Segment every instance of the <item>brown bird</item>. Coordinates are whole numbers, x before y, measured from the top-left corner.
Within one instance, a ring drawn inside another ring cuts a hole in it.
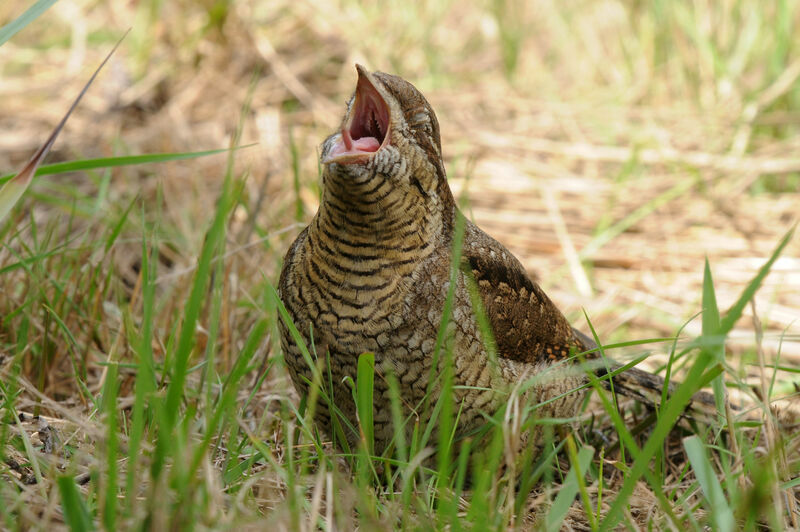
[[[435,381],[441,370],[432,366],[450,281],[454,242],[460,215],[446,179],[437,118],[424,96],[410,83],[394,75],[367,71],[357,64],[358,80],[340,129],[324,141],[321,154],[323,191],[320,208],[307,228],[298,236],[286,255],[279,285],[280,297],[303,340],[320,358],[329,355],[322,367],[326,376],[329,365],[332,401],[353,427],[357,427],[354,400],[346,377],[355,380],[358,356],[368,351],[375,355],[374,424],[375,452],[384,452],[394,435],[387,380],[379,377],[391,373],[398,377],[405,414],[426,424],[424,404],[429,388],[431,405],[438,399],[439,388]],[[514,386],[527,378],[546,374],[528,393],[527,399],[541,403],[537,416],[563,418],[575,416],[586,394],[578,389],[588,381],[584,371],[567,362],[571,355],[592,349],[595,343],[576,331],[536,283],[531,280],[520,263],[505,247],[468,220],[464,220],[461,262],[453,294],[452,319],[446,331],[453,358],[454,400],[459,411],[457,434],[467,434],[503,405]],[[307,394],[313,373],[285,324],[281,323],[282,346],[294,385],[301,394]],[[627,376],[657,391],[664,384],[658,377],[636,370]],[[331,434],[331,413],[323,401],[316,406],[316,422]],[[483,337],[475,310],[486,315],[494,338]],[[344,429],[351,447],[360,439],[355,430]],[[619,378],[619,388],[638,395],[637,389]]]

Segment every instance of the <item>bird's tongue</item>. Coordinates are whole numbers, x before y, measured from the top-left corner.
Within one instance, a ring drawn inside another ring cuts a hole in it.
[[[375,152],[380,148],[380,144],[375,137],[364,137],[355,141],[353,145],[354,149],[358,151],[369,152]]]
[[[370,136],[363,137],[353,140],[350,131],[346,128],[342,128],[342,143],[346,151],[343,153],[351,153],[374,152],[380,148],[380,143],[377,138]]]
[[[357,155],[365,153],[374,153],[381,147],[381,143],[374,137],[363,137],[354,140],[347,128],[342,128],[342,137],[336,144],[328,155],[329,158],[340,157],[343,155]]]
[[[354,155],[370,153],[375,153],[380,147],[380,141],[374,137],[370,136],[353,139],[350,132],[347,128],[343,128],[341,132],[341,138],[334,146],[327,157],[332,158],[349,155]]]

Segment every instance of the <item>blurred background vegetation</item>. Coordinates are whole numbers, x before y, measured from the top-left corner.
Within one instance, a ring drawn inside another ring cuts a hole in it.
[[[132,30],[61,134],[49,161],[228,148],[240,127],[243,148],[233,153],[154,165],[131,166],[39,177],[0,230],[0,355],[15,353],[22,337],[30,350],[20,371],[45,395],[79,408],[83,392],[71,378],[80,359],[88,391],[99,391],[106,371],[100,364],[113,349],[124,362],[131,348],[120,331],[139,318],[143,235],[158,248],[154,342],[157,358],[181,320],[181,308],[230,163],[243,188],[228,225],[219,314],[204,308],[197,327],[198,354],[214,327],[222,340],[215,364],[221,373],[229,370],[254,323],[270,312],[265,282],[275,282],[285,248],[317,209],[320,189],[318,146],[337,126],[355,82],[354,63],[403,76],[424,92],[438,114],[450,183],[465,213],[518,255],[531,274],[581,328],[584,308],[604,341],[671,335],[700,310],[703,259],[707,256],[714,272],[720,308],[727,308],[800,215],[800,2],[789,0],[601,1],[494,0],[472,1],[175,0],[61,0],[3,46],[0,55],[0,174],[17,171],[47,136],[87,78],[124,31]],[[795,369],[800,363],[800,242],[796,237],[775,265],[754,306],[764,326],[763,349]],[[746,378],[756,350],[751,307],[731,337],[732,365]],[[278,368],[259,393],[293,394],[284,373]],[[0,3],[0,26],[27,9],[23,2]],[[278,356],[270,335],[263,357]],[[121,397],[132,391],[133,382],[122,377]],[[700,332],[697,319],[686,326],[688,335]]]

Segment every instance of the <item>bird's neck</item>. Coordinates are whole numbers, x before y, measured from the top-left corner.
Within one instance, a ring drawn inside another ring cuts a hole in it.
[[[362,183],[344,182],[326,174],[322,199],[319,210],[309,229],[314,240],[351,260],[376,262],[392,264],[396,272],[411,271],[418,262],[428,257],[445,236],[447,217],[452,215],[435,203],[422,200],[419,195],[412,194],[379,176]]]

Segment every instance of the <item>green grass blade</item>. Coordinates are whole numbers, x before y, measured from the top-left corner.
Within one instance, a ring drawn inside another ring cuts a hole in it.
[[[605,518],[600,525],[600,530],[609,530],[615,527],[622,516],[622,512],[638,480],[649,471],[650,461],[658,450],[662,447],[669,433],[693,395],[697,391],[719,374],[722,369],[718,367],[707,370],[712,361],[708,353],[702,351],[687,374],[686,380],[677,387],[674,394],[662,407],[659,418],[653,431],[639,454],[636,458]]]
[[[457,422],[453,399],[454,373],[454,362],[452,342],[448,342],[441,365],[442,369],[438,380],[440,384],[439,398],[437,402],[438,418],[439,422],[438,429],[437,456],[438,475],[437,481],[439,496],[449,499],[449,492],[446,488],[450,482],[450,475],[455,433]],[[453,505],[456,501],[451,501]]]
[[[53,5],[58,0],[39,0],[18,17],[0,29],[0,47],[17,33],[37,18]]]
[[[585,473],[588,468],[588,464],[584,465],[580,463],[582,457],[585,461],[587,454],[590,460],[594,455],[594,449],[588,446],[581,447],[584,456],[579,455],[572,435],[569,435],[566,441],[571,470],[575,472],[574,478],[578,485],[578,488],[584,508],[585,514],[589,522],[590,527],[593,531],[597,531],[597,517],[594,513],[589,496],[584,477]]]
[[[677,388],[674,394],[662,407],[661,414],[653,432],[643,448],[641,453],[635,460],[630,473],[626,478],[612,506],[601,525],[603,531],[614,527],[620,519],[622,510],[637,481],[647,470],[649,461],[663,443],[671,428],[694,393],[720,374],[722,369],[718,363],[706,371],[709,366],[716,361],[716,356],[712,350],[704,348],[705,344],[720,342],[733,326],[740,316],[745,305],[752,298],[774,262],[790,240],[794,230],[791,230],[781,241],[769,259],[756,276],[748,285],[721,323],[717,334],[711,338],[701,337],[699,344],[701,348],[700,354],[684,380]],[[713,287],[709,275],[707,283],[704,287],[704,295],[710,299]]]
[[[393,440],[398,458],[402,462],[408,462],[409,458],[409,454],[408,445],[406,437],[406,425],[407,421],[403,419],[400,386],[398,379],[392,372],[387,377],[394,435]]]
[[[725,497],[721,486],[708,457],[703,443],[698,436],[694,435],[683,439],[683,444],[695,475],[708,502],[708,511],[714,523],[714,529],[723,532],[735,530],[734,514]]]
[[[780,489],[783,490],[789,490],[794,488],[800,486],[800,477],[796,477],[782,484],[781,483]]]
[[[358,359],[356,388],[357,390],[357,412],[362,440],[365,446],[365,450],[371,457],[374,453],[373,398],[374,372],[375,358],[373,353],[362,353]]]
[[[206,291],[210,278],[212,260],[220,251],[224,240],[226,221],[234,203],[232,193],[233,185],[231,180],[228,176],[225,181],[216,212],[199,257],[189,297],[185,305],[182,325],[176,348],[172,379],[168,387],[165,406],[169,422],[171,426],[177,417],[180,401],[184,394],[184,388],[188,367],[188,361],[195,343],[196,326],[200,312],[204,305]]]
[[[708,260],[706,258],[704,268],[703,293],[703,303],[702,326],[703,334],[717,334],[720,326],[720,317],[712,277]]]
[[[311,370],[315,371],[317,367],[313,360],[310,352],[303,337],[294,324],[292,319],[280,298],[278,292],[271,283],[268,286],[269,293],[282,321],[289,331],[292,339],[300,350],[303,357]]]
[[[558,532],[576,496],[579,492],[580,488],[579,477],[582,481],[587,471],[594,453],[594,449],[588,446],[584,446],[577,453],[576,460],[573,464],[567,477],[547,514],[545,521],[545,529],[549,532]]]
[[[304,208],[303,201],[300,195],[301,186],[300,171],[300,155],[298,147],[291,129],[289,130],[289,143],[295,199],[295,218],[298,222],[304,220]]]
[[[189,476],[199,468],[202,458],[206,454],[211,440],[218,431],[221,422],[226,419],[231,419],[236,417],[230,413],[235,405],[236,396],[239,389],[239,383],[250,367],[250,363],[257,352],[259,346],[268,328],[267,320],[260,320],[255,326],[247,338],[245,345],[238,357],[234,366],[224,382],[220,399],[213,411],[212,416],[208,419],[206,431],[201,444],[197,446],[196,451],[188,471]]]
[[[766,263],[761,267],[759,271],[746,287],[738,299],[730,308],[725,316],[721,321],[720,328],[720,332],[725,335],[730,331],[741,316],[745,307],[752,299],[766,277],[770,271],[772,266],[793,237],[795,228],[792,228],[781,240]]]
[[[138,473],[137,468],[141,443],[148,417],[146,404],[156,408],[161,402],[153,402],[152,397],[157,387],[152,345],[154,313],[155,279],[156,273],[154,263],[157,259],[157,246],[152,246],[152,252],[148,250],[148,240],[145,235],[142,240],[141,256],[142,264],[142,311],[141,328],[131,341],[137,360],[137,373],[134,389],[134,401],[128,445],[129,450],[126,483],[126,509],[129,514],[134,504],[136,478]],[[126,328],[132,332],[135,328],[131,326]]]
[[[123,212],[119,219],[110,232],[105,242],[104,252],[107,253],[115,243],[127,221],[129,214],[136,202],[135,198],[129,204],[127,208]]]
[[[457,213],[453,237],[448,289],[443,306],[441,317],[434,346],[433,355],[424,402],[422,419],[428,419],[420,444],[423,448],[429,442],[435,426],[439,420],[439,414],[443,405],[442,401],[436,401],[431,412],[430,402],[434,389],[440,382],[443,362],[447,362],[447,350],[453,347],[447,345],[448,334],[447,330],[452,318],[452,314],[458,280],[461,269],[461,261],[466,220],[461,213]]]
[[[720,364],[725,364],[725,353],[724,349],[725,335],[721,333],[720,316],[711,272],[708,260],[706,258],[704,268],[704,275],[702,291],[702,335],[700,339],[701,348],[707,351],[714,361]],[[725,399],[726,395],[723,376],[721,375],[712,382],[718,419],[720,424],[724,421],[725,413]]]
[[[167,354],[172,353],[171,362],[171,378],[168,385],[163,409],[158,412],[159,429],[155,452],[151,466],[151,475],[155,478],[159,476],[169,456],[187,443],[176,428],[179,417],[181,404],[186,394],[185,386],[189,369],[189,360],[195,346],[196,330],[201,311],[205,306],[206,296],[211,277],[211,269],[214,258],[223,252],[227,220],[235,202],[231,174],[227,172],[222,188],[215,213],[199,256],[188,298],[184,305],[182,321],[177,337],[177,343],[167,348]],[[174,473],[179,477],[185,474],[179,470]]]
[[[21,422],[20,415],[16,412],[12,411],[13,419],[19,431],[21,437],[24,450],[34,474],[37,485],[41,487],[42,493],[44,496],[44,478],[42,474],[37,452],[34,448],[29,436],[23,427]],[[8,399],[7,392],[3,390],[6,401],[6,406],[14,406]],[[0,382],[1,387],[3,382]]]
[[[86,505],[72,477],[67,475],[57,477],[57,482],[61,496],[62,507],[66,521],[71,531],[76,532],[81,532],[95,529],[94,524],[91,518]]]
[[[120,156],[77,160],[43,165],[36,170],[35,176],[51,175],[68,172],[73,172],[104,168],[167,162],[184,160],[209,156],[243,149],[256,145],[249,144],[232,148],[224,148],[192,152],[161,153],[127,156]],[[0,185],[12,179],[15,174],[7,174],[0,177]]]
[[[588,371],[586,376],[590,379],[590,384],[597,394],[610,418],[622,445],[621,450],[628,450],[635,461],[641,455],[641,451],[618,409],[616,401],[608,397],[609,393],[601,386],[600,381],[593,371]],[[679,526],[680,522],[662,491],[663,482],[661,480],[662,476],[655,471],[648,468],[644,470],[645,479],[651,487],[660,505],[675,526]],[[601,345],[593,326],[589,321],[596,344]],[[665,398],[662,404],[667,403]]]
[[[27,189],[32,179],[32,173],[29,168],[30,164],[14,178],[16,179],[4,184],[0,189],[0,222],[4,219],[19,200]]]
[[[46,157],[67,121],[101,70],[116,50],[122,40],[121,38],[97,68],[82,89],[60,121],[52,131],[45,143],[38,149],[18,174],[9,177],[7,181],[0,188],[0,222],[4,219],[23,194],[30,184],[38,168]]]
[[[118,480],[117,461],[118,446],[117,425],[117,398],[119,383],[117,378],[118,372],[117,364],[111,363],[108,367],[103,393],[102,403],[105,414],[106,436],[105,448],[106,460],[106,470],[103,494],[104,501],[103,510],[103,523],[106,530],[116,530]]]

